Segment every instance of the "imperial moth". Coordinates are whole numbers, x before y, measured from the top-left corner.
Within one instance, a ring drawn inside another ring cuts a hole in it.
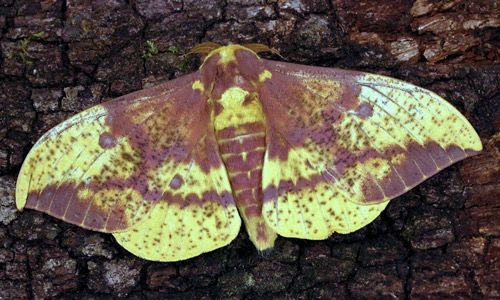
[[[207,42],[196,47],[191,51],[207,55],[198,71],[155,87],[129,94],[79,113],[50,130],[34,145],[21,168],[16,187],[16,204],[18,209],[28,208],[35,209],[84,228],[113,234],[119,244],[137,256],[150,260],[163,261],[183,260],[226,245],[237,236],[243,218],[249,237],[258,250],[272,248],[277,235],[314,240],[325,239],[335,232],[344,234],[356,231],[374,220],[394,197],[402,194],[449,165],[482,151],[481,141],[471,125],[453,106],[432,92],[392,78],[367,73],[300,65],[263,59],[257,53],[270,49],[258,44],[222,46]]]

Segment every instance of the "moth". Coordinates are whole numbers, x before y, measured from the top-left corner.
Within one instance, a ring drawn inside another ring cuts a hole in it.
[[[271,50],[259,44],[221,46],[212,42],[194,47],[193,52],[206,55],[198,71],[154,87],[129,94],[86,110],[61,123],[42,136],[29,153],[21,168],[16,187],[16,204],[18,209],[34,209],[87,229],[113,234],[119,244],[137,256],[153,261],[176,261],[186,259],[227,245],[237,236],[243,219],[249,238],[258,250],[272,249],[277,235],[314,240],[326,239],[334,232],[345,234],[358,230],[373,221],[394,197],[401,195],[444,168],[482,150],[481,141],[470,123],[453,106],[431,91],[392,78],[367,73],[301,65],[262,59],[258,53]]]

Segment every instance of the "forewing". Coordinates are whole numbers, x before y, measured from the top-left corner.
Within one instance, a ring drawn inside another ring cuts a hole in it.
[[[260,93],[269,126],[267,151],[263,169],[264,215],[268,223],[281,235],[313,239],[324,239],[333,232],[348,233],[363,227],[377,217],[391,199],[407,191],[439,171],[455,162],[480,151],[482,147],[479,137],[467,120],[454,107],[432,92],[392,78],[372,74],[265,61],[266,66],[271,75],[261,84]]]
[[[45,212],[53,216],[88,229],[104,232],[124,232],[137,241],[136,233],[143,227],[162,217],[172,226],[202,229],[221,219],[224,225],[218,233],[224,236],[234,236],[239,229],[240,220],[235,211],[232,197],[221,198],[222,192],[231,192],[224,169],[212,170],[208,167],[202,168],[202,172],[191,172],[196,180],[186,180],[182,183],[183,189],[204,190],[210,197],[200,197],[195,202],[189,193],[178,194],[172,199],[172,192],[178,187],[181,175],[188,166],[193,170],[201,168],[204,162],[188,160],[195,154],[200,157],[200,145],[205,143],[209,121],[206,108],[206,101],[193,83],[198,77],[198,72],[151,89],[140,91],[94,107],[74,116],[46,133],[34,146],[28,155],[21,169],[16,186],[16,204],[19,209],[26,207]],[[183,214],[185,208],[195,211],[213,209],[213,214],[193,214],[191,219],[175,218],[167,214],[163,216],[159,211],[164,208]],[[156,236],[142,236],[144,248],[156,246]],[[213,240],[209,248],[226,245],[228,238]],[[137,256],[148,257],[142,249],[131,249]],[[176,252],[166,246],[154,250],[166,253]],[[169,254],[171,260],[184,256]],[[120,242],[127,248],[132,248],[121,238]],[[173,240],[174,233],[162,237]],[[202,181],[213,183],[198,185]],[[188,222],[184,224],[174,224],[179,221]],[[208,248],[201,244],[202,249]]]
[[[180,84],[184,90],[191,80],[181,79],[176,82],[148,90],[134,93],[86,110],[63,122],[49,131],[35,144],[26,158],[18,177],[16,189],[16,204],[19,209],[26,207],[42,211],[68,222],[90,229],[107,232],[111,232],[127,228],[138,222],[151,207],[152,201],[145,200],[140,185],[145,183],[144,173],[151,163],[158,164],[159,160],[151,157],[159,152],[173,149],[174,143],[165,143],[161,146],[152,140],[158,136],[157,131],[167,127],[168,122],[162,123],[162,118],[169,117],[169,111],[175,107],[174,102],[181,102],[170,98]],[[178,134],[186,135],[188,133],[179,130]]]

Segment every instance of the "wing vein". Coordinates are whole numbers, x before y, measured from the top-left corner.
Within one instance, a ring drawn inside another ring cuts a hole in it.
[[[348,186],[346,190],[346,186],[339,180],[336,177],[333,173],[328,171],[328,169],[324,170],[337,182],[340,187],[338,190],[347,198],[351,197],[351,195],[355,195],[355,192],[349,187]],[[342,209],[342,212],[341,212],[344,217],[344,218],[349,225],[350,227],[351,223],[351,219],[345,209]],[[331,180],[328,180],[327,178],[327,180],[331,182]],[[350,192],[352,194],[349,194],[349,190]],[[346,201],[348,200],[343,200]]]
[[[101,152],[92,162],[82,174],[79,179],[74,181],[77,182],[79,182],[88,171],[90,168],[90,167],[94,165],[97,161],[104,153],[105,152]],[[68,198],[68,203],[72,200],[75,194],[77,187],[76,185],[75,188],[72,192],[70,196]],[[68,207],[69,209],[69,203],[68,206],[67,206],[62,218],[65,218],[67,211]],[[90,206],[92,202],[93,201],[89,201],[89,205],[86,210],[87,211]],[[82,224],[84,223],[86,215],[85,216],[82,220]]]
[[[358,126],[360,130],[367,140],[371,147],[377,151],[380,154],[379,150],[375,147],[370,137],[363,128],[362,125],[356,117],[352,119],[360,126]],[[405,184],[403,179],[390,160],[386,160],[387,162],[390,166],[393,171],[398,175],[405,186],[406,187],[405,191],[409,188]],[[373,180],[373,175],[368,172],[364,164],[362,164],[363,168],[365,171],[365,173],[369,174],[372,178]],[[377,180],[374,180],[375,184],[378,186],[381,191],[385,190],[382,188]],[[384,197],[387,198],[385,194],[385,191],[384,193]],[[415,163],[416,164],[416,160],[413,160]]]
[[[372,100],[367,97],[366,100],[380,108],[383,111],[394,120],[404,129],[411,135],[413,139],[419,143],[421,145],[423,145],[423,141],[410,130],[404,125],[396,118],[390,113],[381,105],[377,102]],[[371,89],[390,101],[394,103],[395,103],[392,99],[382,92],[370,86],[366,86],[366,87]]]
[[[77,160],[78,160],[85,149],[84,147],[77,155],[71,164],[70,168],[65,172],[64,173],[62,177],[65,177],[71,173],[72,173],[76,170],[73,168],[72,168]],[[56,194],[56,192],[55,191],[51,198],[50,203],[48,207],[47,211],[50,211]],[[57,188],[54,190],[57,191],[63,183],[63,181],[59,182]],[[66,205],[69,205],[69,202],[67,202],[68,204]]]
[[[399,139],[395,138],[386,128],[380,125],[380,123],[372,119],[369,120],[380,129],[384,131],[394,142],[394,144],[395,144],[402,148],[407,154],[408,152],[407,148],[404,145],[399,142]],[[408,189],[404,180],[400,173],[397,170],[392,164],[389,160],[388,162],[391,166],[393,170],[399,177],[406,187],[405,191],[406,190]],[[411,159],[417,167],[424,177],[425,177],[425,175],[420,168],[417,163],[415,159],[414,160],[411,156],[407,156],[407,158],[411,158]],[[373,146],[372,142],[368,138],[368,142]],[[366,132],[360,127],[364,134]]]

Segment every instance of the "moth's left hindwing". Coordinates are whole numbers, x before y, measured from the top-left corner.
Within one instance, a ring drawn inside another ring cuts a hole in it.
[[[265,66],[271,75],[262,84],[259,91],[268,123],[267,150],[263,168],[264,218],[279,235],[311,239],[324,239],[333,232],[346,233],[352,232],[366,225],[375,219],[385,207],[389,200],[407,191],[442,169],[483,149],[480,140],[471,124],[454,107],[432,92],[392,78],[364,73],[265,61]]]
[[[16,186],[16,204],[19,209],[26,207],[45,212],[53,216],[88,229],[113,233],[120,244],[137,256],[152,260],[167,261],[186,259],[228,244],[238,233],[241,221],[236,209],[227,175],[219,155],[213,132],[210,128],[206,107],[206,99],[191,85],[198,76],[198,72],[150,89],[134,93],[89,109],[60,124],[45,134],[35,145],[28,155],[21,169]]]

